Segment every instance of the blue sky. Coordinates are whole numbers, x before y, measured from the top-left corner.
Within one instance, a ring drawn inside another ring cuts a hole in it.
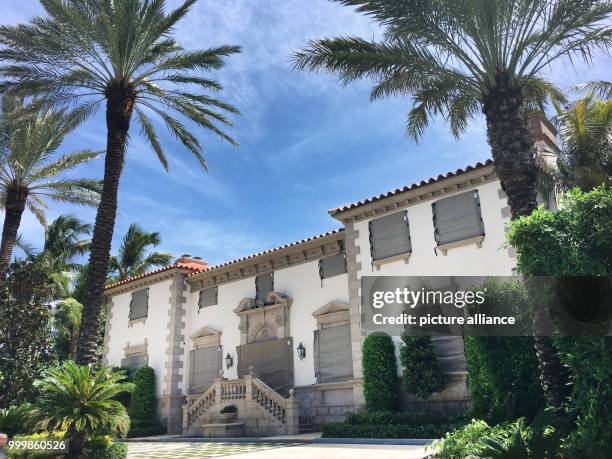
[[[208,151],[209,173],[202,171],[193,157],[159,126],[170,161],[170,173],[165,172],[136,130],[132,129],[126,164],[121,182],[115,239],[117,243],[131,222],[138,222],[145,230],[161,232],[162,250],[197,255],[214,264],[313,235],[341,226],[327,214],[327,209],[489,158],[482,118],[475,120],[459,140],[453,138],[443,120],[435,122],[418,145],[404,135],[405,116],[411,101],[403,97],[369,103],[367,82],[344,87],[332,76],[292,71],[289,56],[309,39],[343,35],[376,36],[380,31],[371,20],[327,0],[200,0],[189,16],[178,26],[175,37],[187,48],[200,48],[226,44],[243,45],[243,54],[229,58],[227,67],[214,76],[226,86],[222,97],[238,106],[244,115],[236,118],[232,132],[241,148],[230,147],[204,131],[198,133]],[[560,63],[549,69],[548,77],[562,88],[591,79],[610,79],[611,58],[601,55],[590,68]],[[105,132],[102,112],[71,134],[62,148],[63,152],[84,148],[105,149]],[[2,1],[3,23],[19,23],[44,12],[36,0]],[[21,231],[29,242],[40,247],[43,231],[32,215],[25,215]],[[52,205],[49,218],[68,212],[93,223],[95,212],[91,209]],[[77,169],[80,176],[102,177],[103,164],[101,160]],[[180,0],[168,0],[169,5],[175,7]]]

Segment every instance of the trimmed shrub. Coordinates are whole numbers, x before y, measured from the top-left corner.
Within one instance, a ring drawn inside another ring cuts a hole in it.
[[[111,437],[105,436],[103,437],[98,437],[91,440],[86,446],[82,455],[79,456],[79,459],[126,459],[128,451],[128,444],[126,443],[113,442]]]
[[[367,411],[392,410],[396,409],[398,399],[398,382],[396,361],[395,354],[395,346],[390,336],[382,332],[375,332],[368,335],[364,341],[362,352],[362,361],[364,380],[364,393]]]
[[[446,377],[439,364],[438,359],[429,336],[413,336],[403,335],[400,350],[400,359],[403,371],[403,384],[406,392],[416,395],[418,398],[427,402],[433,393],[439,392],[443,390],[446,384]]]
[[[468,388],[470,392],[476,416],[485,418],[493,422],[499,422],[524,417],[531,420],[544,404],[544,398],[539,379],[539,370],[532,337],[476,336],[465,336],[464,347],[468,371]],[[526,292],[520,280],[510,280],[503,282],[492,280],[486,282],[485,302],[479,306],[479,312],[491,309],[515,316],[528,309],[528,301]]]
[[[238,411],[237,407],[234,405],[229,405],[224,407],[220,410],[221,415],[222,414],[226,414],[237,413]]]
[[[155,375],[154,370],[150,367],[146,366],[138,369],[135,374],[133,380],[135,388],[131,396],[129,412],[131,423],[130,430],[127,437],[135,437],[156,435],[165,433],[165,430],[159,421],[157,415],[155,391]]]
[[[451,417],[440,413],[428,412],[424,413],[404,412],[378,411],[378,412],[351,414],[343,423],[330,423],[321,425],[322,437],[327,438],[439,438],[446,433],[454,430],[465,424],[466,420],[461,417]]]

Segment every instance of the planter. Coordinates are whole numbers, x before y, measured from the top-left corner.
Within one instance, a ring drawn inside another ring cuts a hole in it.
[[[218,416],[219,420],[224,423],[230,423],[236,420],[238,413],[220,413]]]

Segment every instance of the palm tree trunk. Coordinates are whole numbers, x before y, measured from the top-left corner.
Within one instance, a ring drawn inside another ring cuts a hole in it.
[[[483,109],[487,123],[487,134],[492,153],[496,173],[507,196],[511,214],[513,219],[531,214],[537,205],[535,148],[528,129],[527,115],[524,111],[522,91],[509,85],[507,75],[500,73],[496,77],[497,86],[484,98]],[[534,336],[534,345],[539,364],[540,378],[545,395],[549,404],[559,406],[568,395],[569,381],[569,374],[566,367],[561,364],[550,338],[545,336]],[[542,329],[540,322],[542,314],[534,314],[534,329],[537,335],[537,330]]]
[[[24,213],[28,195],[28,188],[9,188],[6,193],[5,210],[5,217],[2,234],[2,239],[0,247],[0,280],[4,280],[9,267],[12,255],[23,213]]]
[[[117,198],[120,178],[124,164],[127,136],[136,96],[133,89],[117,85],[106,90],[107,106],[106,112],[107,134],[107,148],[106,153],[103,189],[97,212],[91,245],[84,306],[77,345],[77,362],[80,364],[97,363],[99,357],[98,352],[98,328],[101,306],[103,302],[104,286],[107,276],[111,245],[117,210]]]

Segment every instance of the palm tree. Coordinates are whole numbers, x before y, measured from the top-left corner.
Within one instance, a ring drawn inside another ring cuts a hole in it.
[[[124,280],[128,278],[142,274],[154,267],[168,265],[174,256],[172,254],[163,252],[146,252],[150,246],[156,247],[161,243],[159,233],[155,232],[149,233],[144,231],[136,224],[131,224],[123,239],[117,255],[110,258],[109,266],[110,274],[110,280],[115,281]]]
[[[486,119],[488,140],[491,147],[495,170],[506,194],[513,219],[530,213],[536,208],[537,170],[533,145],[528,131],[527,112],[535,108],[542,110],[548,97],[563,103],[560,91],[541,77],[542,70],[563,58],[571,59],[577,57],[589,62],[595,49],[608,50],[612,42],[612,34],[606,21],[612,11],[612,3],[608,1],[582,0],[333,0],[372,17],[384,27],[384,34],[378,42],[355,37],[344,37],[311,41],[307,47],[293,56],[296,69],[323,70],[337,74],[345,84],[367,77],[375,82],[370,99],[410,94],[414,101],[407,120],[407,133],[418,140],[433,117],[440,114],[446,117],[455,137],[465,129],[469,120],[482,110]],[[566,383],[550,339],[536,336],[536,350],[539,357],[543,383],[552,404],[564,398]]]
[[[8,62],[0,67],[0,91],[22,95],[39,94],[50,104],[78,103],[84,115],[93,112],[104,102],[106,112],[107,140],[104,176],[104,186],[96,217],[89,261],[89,273],[77,357],[79,363],[96,362],[96,330],[103,294],[117,209],[117,193],[124,162],[129,130],[133,115],[164,168],[168,170],[168,163],[155,129],[151,114],[160,118],[172,134],[206,167],[203,145],[174,115],[178,115],[234,144],[234,140],[217,125],[232,125],[223,112],[239,113],[233,106],[196,90],[217,91],[222,88],[219,83],[196,72],[214,71],[223,67],[225,57],[240,52],[240,47],[226,45],[202,50],[186,51],[170,36],[178,22],[186,16],[196,0],[187,0],[166,15],[166,0],[41,0],[42,5],[49,17],[35,17],[29,25],[0,26],[0,60]]]
[[[4,279],[18,237],[17,233],[23,214],[27,207],[46,227],[45,212],[47,199],[81,205],[93,206],[97,204],[100,190],[99,182],[89,179],[64,178],[59,176],[70,171],[77,166],[96,158],[100,153],[86,150],[66,154],[58,158],[53,157],[65,138],[80,122],[80,113],[73,111],[42,109],[35,106],[25,107],[20,100],[6,96],[2,100],[0,127],[0,202],[5,214],[0,251],[0,279]]]
[[[546,194],[555,191],[566,191],[571,188],[578,187],[584,191],[588,191],[603,183],[612,184],[612,100],[601,101],[591,94],[587,94],[584,98],[579,100],[567,107],[557,106],[556,124],[559,128],[561,143],[561,150],[555,166],[540,159],[538,166],[540,171],[540,186]]]
[[[68,288],[75,271],[80,271],[81,265],[74,262],[74,258],[80,255],[84,255],[89,249],[90,241],[82,237],[91,234],[91,225],[83,223],[77,218],[71,215],[61,215],[52,222],[46,229],[43,250],[38,254],[29,256],[33,261],[42,265],[54,282],[56,297],[65,297],[69,295]]]
[[[105,367],[95,370],[91,365],[79,366],[72,361],[66,361],[60,367],[48,369],[44,379],[33,382],[41,394],[36,400],[33,411],[34,418],[40,419],[37,427],[46,430],[66,430],[66,438],[70,440],[70,454],[80,454],[87,439],[93,434],[104,435],[126,435],[129,429],[130,420],[124,406],[114,398],[117,394],[133,391],[134,384],[124,382],[125,374],[113,371]]]
[[[399,95],[413,95],[413,105],[408,115],[407,133],[418,139],[434,115],[443,114],[448,120],[453,134],[459,135],[481,108],[487,122],[487,132],[497,174],[507,195],[513,218],[529,214],[536,206],[536,167],[525,111],[537,107],[542,108],[548,96],[558,99],[561,95],[555,87],[540,77],[542,70],[559,59],[577,57],[589,60],[594,48],[607,49],[612,42],[610,28],[605,22],[612,10],[612,3],[607,1],[575,0],[554,1],[548,0],[333,0],[344,5],[357,7],[357,11],[371,16],[385,28],[383,39],[371,42],[354,36],[311,41],[308,47],[294,55],[294,64],[297,69],[324,70],[338,74],[345,84],[366,77],[375,81],[371,99]]]

